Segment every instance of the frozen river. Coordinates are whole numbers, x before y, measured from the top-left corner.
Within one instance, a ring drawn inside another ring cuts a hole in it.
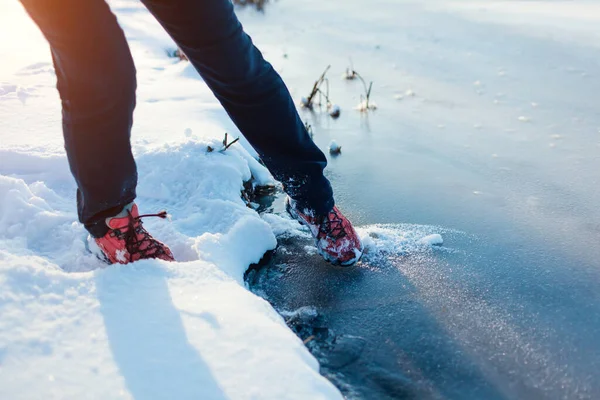
[[[342,146],[342,155],[331,159],[327,172],[335,189],[337,202],[371,240],[374,248],[355,269],[333,269],[312,253],[309,241],[296,237],[280,239],[280,246],[266,266],[248,275],[252,289],[269,299],[277,309],[290,312],[304,306],[299,315],[285,315],[322,363],[324,373],[351,398],[443,398],[580,399],[600,397],[600,149],[600,7],[590,2],[438,2],[416,3],[391,1],[359,2],[279,2],[272,4],[260,18],[243,12],[242,20],[290,85],[295,98],[305,94],[326,64],[332,64],[330,83],[331,100],[341,105],[343,115],[336,121],[324,114],[304,112],[303,117],[313,127],[316,141],[324,150],[333,138]],[[374,83],[372,97],[379,109],[366,115],[352,109],[359,101],[360,83],[338,79],[348,62],[351,56],[356,70]],[[419,238],[438,232],[445,238],[442,247],[419,246]],[[281,198],[269,210],[282,213]]]

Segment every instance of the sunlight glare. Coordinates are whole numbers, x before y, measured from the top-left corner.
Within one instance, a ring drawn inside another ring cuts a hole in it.
[[[25,63],[40,61],[40,51],[49,52],[47,44],[39,30],[27,14],[20,3],[15,0],[0,1],[0,39],[2,42],[0,49],[0,58],[2,62],[0,65],[0,81],[15,73],[17,68]]]

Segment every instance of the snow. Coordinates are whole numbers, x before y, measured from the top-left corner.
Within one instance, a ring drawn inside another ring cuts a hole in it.
[[[365,258],[371,261],[381,259],[391,254],[421,253],[431,251],[434,246],[438,249],[449,250],[441,247],[444,242],[442,235],[446,233],[451,234],[462,233],[458,231],[440,227],[411,224],[375,224],[355,227],[365,248]],[[265,214],[261,217],[267,221],[278,238],[302,238],[307,239],[311,238],[308,227],[303,226],[296,221],[286,216],[271,214]],[[306,245],[303,249],[309,256],[318,252],[314,245]]]
[[[299,222],[289,217],[275,214],[264,214],[262,217],[270,226],[274,234],[278,237],[284,238],[289,237],[300,237],[311,238],[312,236],[308,231],[308,229],[303,227]]]
[[[439,248],[443,243],[442,233],[456,233],[458,232],[440,227],[409,224],[376,224],[357,228],[357,232],[360,236],[365,248],[365,257],[372,261],[382,258],[390,254],[397,254],[418,253],[431,251],[433,245]]]
[[[274,184],[271,174],[253,157],[257,154],[242,140],[223,152],[207,152],[208,146],[219,149],[225,131],[233,138],[241,136],[207,88],[187,63],[166,57],[166,50],[174,46],[155,21],[137,2],[117,1],[111,3],[128,36],[138,71],[138,98],[132,142],[140,177],[137,201],[142,213],[167,209],[173,221],[147,221],[146,226],[154,235],[171,246],[178,263],[148,260],[125,266],[106,266],[86,250],[87,233],[76,221],[75,188],[62,147],[60,107],[47,45],[17,1],[0,4],[0,36],[21,38],[0,43],[0,207],[0,399],[287,399],[341,399],[338,389],[320,375],[318,363],[269,304],[246,289],[243,277],[246,268],[276,246],[275,229],[245,205],[240,195],[244,182],[252,178],[256,185]]]
[[[341,146],[334,140],[333,139],[330,143],[328,148],[329,148],[330,153],[335,154],[340,153],[341,151]]]
[[[364,100],[360,102],[359,103],[355,108],[357,110],[362,112],[366,112],[370,110],[375,110],[377,107],[376,103],[375,103],[371,101],[367,102],[368,101]]]
[[[337,118],[340,116],[341,112],[339,105],[333,104],[330,109],[329,111],[329,115],[333,118]]]
[[[419,240],[419,243],[432,246],[435,245],[442,245],[443,243],[443,239],[441,235],[439,234],[432,234],[424,237]]]

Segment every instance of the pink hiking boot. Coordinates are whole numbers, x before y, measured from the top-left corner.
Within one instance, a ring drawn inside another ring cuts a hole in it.
[[[166,245],[155,239],[146,231],[142,225],[141,218],[154,216],[162,218],[166,218],[168,214],[164,211],[156,214],[139,215],[137,204],[131,203],[122,210],[118,215],[106,219],[106,224],[110,229],[104,237],[94,239],[107,261],[112,264],[115,263],[125,264],[144,259],[160,259],[168,261],[175,261],[171,251]]]
[[[319,252],[325,260],[330,262],[335,265],[349,266],[357,262],[363,254],[363,247],[360,239],[350,222],[335,206],[327,215],[317,216],[310,210],[304,210],[300,211],[296,206],[296,202],[292,199],[288,197],[286,201],[286,207],[291,216],[298,220],[302,224],[308,226],[316,240],[316,245]]]

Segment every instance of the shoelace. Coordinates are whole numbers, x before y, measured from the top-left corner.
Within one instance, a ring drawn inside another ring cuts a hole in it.
[[[335,240],[345,237],[347,233],[343,224],[344,218],[339,215],[335,207],[330,213],[322,217],[319,229],[320,233]],[[330,218],[333,213],[334,218]]]
[[[162,211],[155,214],[146,214],[135,217],[128,211],[129,219],[128,227],[127,231],[123,233],[123,240],[124,238],[126,248],[129,254],[130,262],[134,262],[133,257],[136,254],[140,254],[141,258],[146,258],[146,256],[150,256],[152,258],[157,258],[158,256],[166,254],[164,247],[160,245],[158,241],[151,237],[150,235],[141,224],[141,219],[148,217],[158,217],[163,219],[167,218],[167,211]],[[141,247],[145,243],[149,244],[142,250]],[[138,239],[138,234],[142,236]]]

